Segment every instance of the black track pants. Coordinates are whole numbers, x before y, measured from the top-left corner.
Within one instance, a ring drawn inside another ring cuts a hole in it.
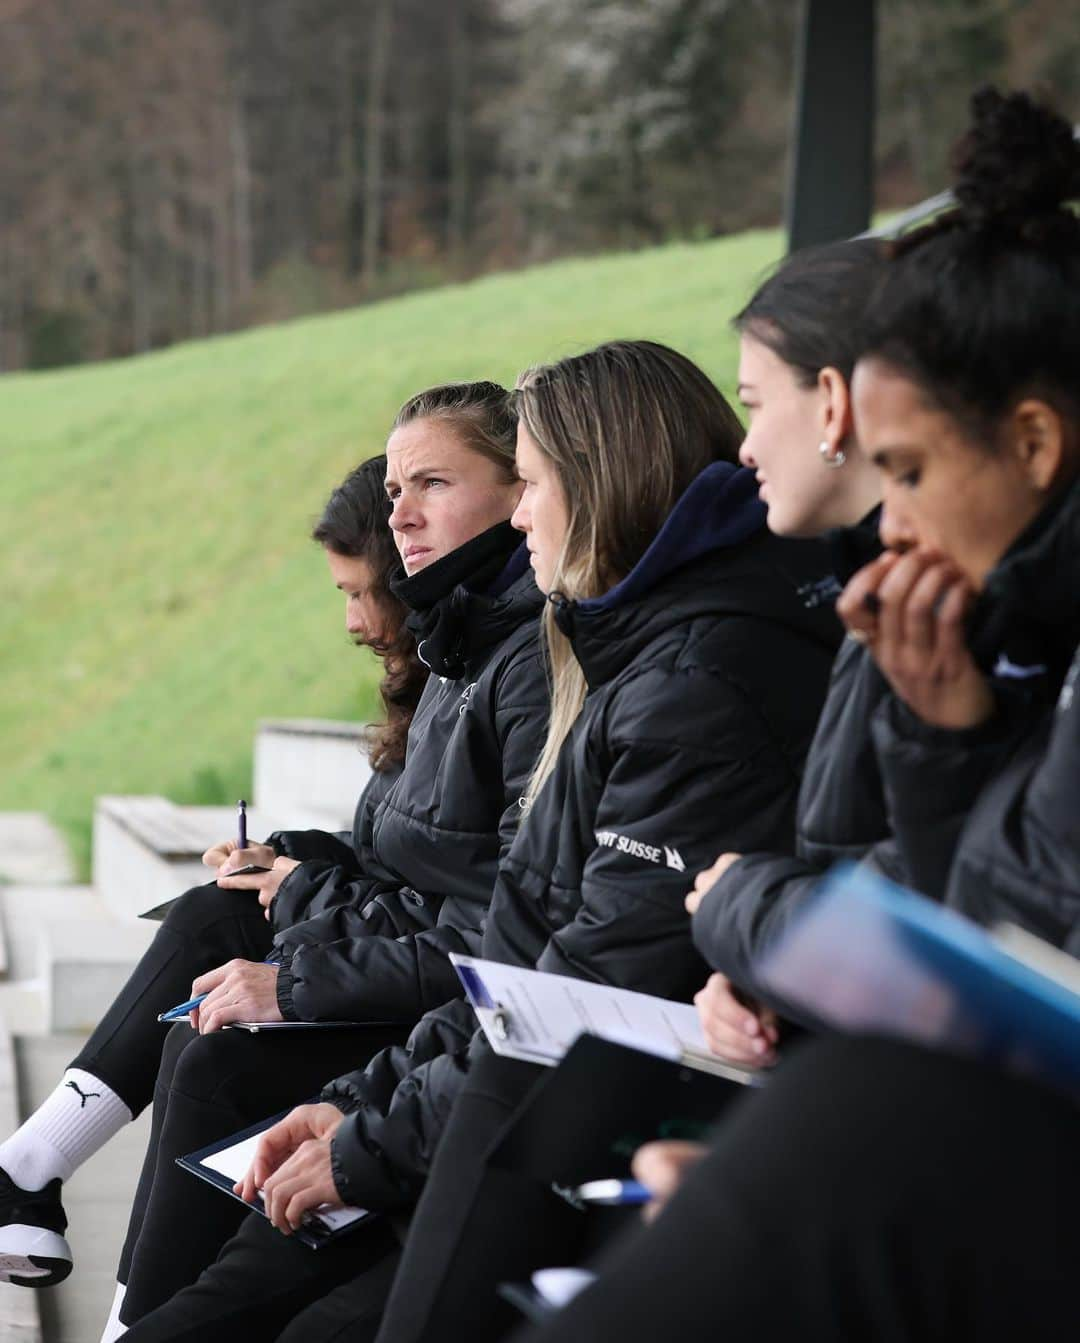
[[[364,1065],[379,1049],[403,1041],[408,1027],[371,1025],[352,1028],[250,1033],[232,1030],[199,1036],[184,1022],[170,1030],[155,1091],[152,1135],[136,1196],[117,1277],[128,1286],[120,1316],[129,1325],[196,1280],[247,1215],[243,1205],[176,1166],[176,1159],[313,1097],[334,1077]]]
[[[374,1336],[400,1253],[398,1240],[385,1220],[373,1221],[330,1246],[315,1251],[279,1233],[261,1215],[248,1214],[235,1237],[226,1244],[217,1261],[197,1281],[135,1324],[124,1337],[134,1343],[237,1343],[251,1339],[263,1343],[325,1343],[339,1339],[354,1343],[369,1343]]]
[[[821,1041],[804,1047],[762,1091],[746,1098],[724,1119],[709,1154],[652,1227],[629,1236],[602,1261],[602,1279],[544,1326],[513,1334],[516,1343],[639,1343],[678,1338],[679,1343],[818,1343],[1053,1343],[1080,1333],[1076,1267],[1080,1260],[1080,1115],[1071,1100],[987,1068],[903,1044],[866,1039]]]
[[[173,905],[120,993],[71,1065],[102,1079],[137,1116],[151,1100],[167,1029],[156,1020],[158,1014],[188,999],[193,979],[233,958],[262,961],[271,949],[273,933],[254,892],[224,891],[214,883],[190,889]]]

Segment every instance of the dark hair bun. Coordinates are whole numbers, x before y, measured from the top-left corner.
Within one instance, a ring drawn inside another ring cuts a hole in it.
[[[983,87],[972,96],[973,125],[954,147],[952,163],[956,178],[954,190],[963,224],[975,229],[1001,229],[1015,231],[1036,241],[1053,218],[1073,225],[1073,214],[1062,211],[1063,204],[1080,196],[1080,150],[1068,121],[1024,92],[1003,94],[993,87]]]

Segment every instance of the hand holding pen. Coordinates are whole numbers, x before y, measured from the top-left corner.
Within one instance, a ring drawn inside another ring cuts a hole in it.
[[[279,952],[276,947],[263,963],[234,960],[207,972],[192,983],[192,998],[158,1015],[158,1022],[170,1023],[190,1016],[192,1028],[204,1034],[210,1033],[234,1021],[274,1022],[283,1020],[277,1001],[276,992]]]

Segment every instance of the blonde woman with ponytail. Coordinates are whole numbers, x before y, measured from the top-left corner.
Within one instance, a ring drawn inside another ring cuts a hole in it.
[[[517,384],[517,467],[525,489],[511,521],[525,533],[537,585],[549,596],[542,626],[553,687],[547,740],[527,789],[522,827],[500,871],[482,949],[491,958],[689,1001],[706,971],[693,946],[683,897],[694,872],[712,860],[718,835],[769,836],[790,851],[800,770],[822,702],[840,632],[829,604],[820,602],[830,561],[816,543],[778,539],[768,532],[753,472],[738,466],[742,427],[721,394],[699,368],[673,349],[649,342],[624,340],[523,374]],[[576,1262],[587,1221],[535,1182],[486,1168],[483,1156],[499,1128],[544,1070],[492,1055],[480,1039],[469,1052],[416,1071],[398,1094],[422,1087],[422,1104],[413,1103],[414,1151],[441,1144],[383,1320],[379,1343],[495,1340],[514,1322],[494,1288],[546,1264]],[[585,1138],[593,1101],[586,1095],[565,1122],[569,1151]],[[364,1142],[385,1153],[385,1137],[369,1126]],[[454,1092],[457,1100],[448,1125],[443,1116]]]
[[[689,1001],[707,973],[693,945],[683,899],[692,874],[712,860],[718,848],[790,848],[799,778],[841,633],[830,608],[818,600],[829,559],[813,542],[778,540],[768,532],[753,473],[737,465],[742,426],[704,372],[676,351],[646,341],[622,341],[525,373],[512,399],[518,418],[516,464],[524,489],[511,522],[524,533],[537,586],[546,594],[545,635],[554,706],[546,741],[521,801],[522,820],[499,869],[479,951],[482,956]],[[482,1157],[499,1125],[544,1069],[491,1056],[468,1005],[457,999],[425,1015],[403,1049],[384,1050],[365,1068],[329,1084],[320,1104],[296,1109],[262,1139],[252,1187],[289,1191],[289,1215],[318,1203],[349,1203],[385,1213],[411,1211],[438,1151],[445,1151],[419,1209],[378,1337],[386,1342],[496,1339],[513,1318],[494,1295],[494,1283],[521,1275],[519,1252],[555,1234],[559,1263],[572,1256],[581,1221],[548,1223],[553,1196],[533,1181],[487,1184]],[[392,1235],[360,1237],[340,1261],[307,1252],[254,1215],[199,1284],[141,1322],[146,1340],[243,1335],[264,1279],[290,1282],[298,1311],[307,1292],[312,1303],[280,1337],[310,1343],[326,1319],[369,1327],[401,1249]],[[492,1197],[492,1221],[469,1222],[476,1203]],[[332,1292],[330,1278],[338,1270],[349,1278]]]

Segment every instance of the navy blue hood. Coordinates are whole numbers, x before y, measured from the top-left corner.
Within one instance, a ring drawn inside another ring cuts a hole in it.
[[[711,552],[739,544],[764,526],[767,510],[758,498],[758,488],[752,471],[726,462],[714,462],[698,474],[684,492],[644,554],[628,575],[602,596],[581,601],[576,604],[581,613],[610,610],[639,599],[671,573]]]

